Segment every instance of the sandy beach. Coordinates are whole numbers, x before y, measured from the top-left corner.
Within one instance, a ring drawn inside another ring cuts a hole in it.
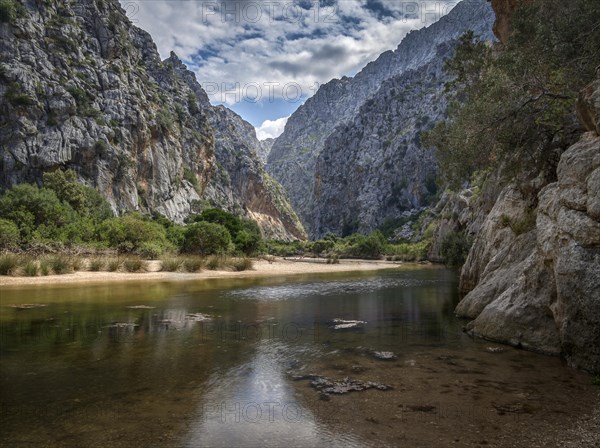
[[[380,270],[387,269],[394,269],[403,265],[398,262],[367,260],[341,260],[339,264],[327,264],[323,261],[318,261],[311,259],[301,259],[303,260],[277,258],[274,262],[255,259],[253,269],[239,272],[219,270],[215,271],[205,270],[199,273],[160,272],[160,261],[156,260],[149,261],[148,271],[140,273],[114,272],[100,272],[80,271],[68,274],[31,277],[15,276],[0,276],[0,285],[4,288],[13,286],[82,284],[101,284],[113,282],[142,281],[190,281],[213,278],[241,278],[330,273]]]

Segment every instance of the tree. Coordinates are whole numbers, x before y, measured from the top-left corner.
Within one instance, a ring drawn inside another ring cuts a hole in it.
[[[76,173],[72,170],[57,170],[53,172],[48,172],[43,174],[43,187],[53,190],[59,199],[67,203],[83,217],[90,217],[97,221],[107,219],[113,216],[110,206],[106,200],[101,196],[99,192],[78,182]]]
[[[4,219],[0,219],[0,250],[15,249],[19,246],[20,240],[20,234],[19,229],[15,223],[9,220]]]
[[[231,236],[228,230],[223,225],[214,223],[201,221],[187,226],[185,233],[185,237],[183,250],[188,253],[196,253],[203,256],[223,253],[227,251],[231,243]]]
[[[146,220],[143,216],[138,213],[132,213],[127,215],[105,221],[100,225],[99,232],[100,238],[108,242],[109,246],[117,249],[123,252],[139,252],[146,248],[148,243],[152,243],[165,250],[171,248],[166,238],[166,232],[163,226],[157,223]]]
[[[8,219],[18,226],[22,242],[27,243],[36,238],[64,241],[61,229],[77,220],[77,214],[70,205],[61,201],[52,190],[41,188],[28,184],[21,184],[13,187],[5,192],[0,199],[0,218]]]
[[[436,147],[443,179],[450,186],[457,187],[478,170],[495,169],[501,166],[506,174],[529,172],[534,175],[540,172],[553,176],[560,154],[578,138],[580,129],[574,115],[574,105],[579,91],[595,77],[595,69],[600,59],[600,36],[597,19],[600,15],[600,3],[581,0],[566,2],[558,0],[536,0],[522,4],[514,13],[512,19],[512,35],[504,47],[498,51],[494,51],[468,34],[463,37],[454,58],[446,64],[446,70],[456,78],[448,84],[454,94],[448,110],[449,119],[439,124],[425,136],[424,143]]]

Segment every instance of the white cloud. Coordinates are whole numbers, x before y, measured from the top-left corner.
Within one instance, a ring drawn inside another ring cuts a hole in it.
[[[336,2],[334,7],[316,7],[320,3],[315,0],[226,1],[219,0],[207,1],[156,0],[151,2],[135,2],[136,8],[127,7],[129,18],[152,35],[163,58],[172,50],[196,73],[198,79],[214,102],[232,104],[238,102],[245,96],[255,97],[257,84],[262,89],[260,99],[266,99],[271,88],[276,100],[296,95],[297,87],[286,90],[286,86],[299,86],[303,99],[314,94],[318,86],[336,77],[353,74],[384,51],[394,49],[409,31],[423,27],[449,11],[440,1],[402,2],[380,2],[387,11],[383,16],[368,9],[365,0],[346,0]],[[422,4],[422,14],[405,15],[414,11],[415,4]],[[131,4],[130,0],[121,0],[124,7]],[[226,7],[229,14],[223,12]]]
[[[275,138],[282,134],[286,123],[289,118],[289,116],[283,117],[276,120],[265,120],[260,127],[256,128],[256,132],[258,140],[264,140],[268,138]]]

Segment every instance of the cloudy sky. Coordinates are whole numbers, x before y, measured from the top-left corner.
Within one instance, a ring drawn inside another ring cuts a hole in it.
[[[383,0],[186,0],[119,0],[132,21],[151,34],[162,57],[166,58],[172,49],[193,70],[214,104],[225,104],[255,126],[259,138],[275,137],[283,131],[287,117],[318,89],[320,84],[345,75],[351,76],[384,51],[394,49],[408,32],[430,24],[448,12],[458,2],[446,1],[428,1],[410,2]]]

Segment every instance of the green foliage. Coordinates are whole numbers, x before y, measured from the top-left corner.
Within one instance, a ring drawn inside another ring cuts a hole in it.
[[[174,118],[171,113],[167,110],[160,110],[156,116],[156,122],[158,127],[163,134],[168,134],[172,132],[174,128],[175,124]]]
[[[225,253],[228,249],[231,243],[231,235],[225,226],[215,223],[202,221],[188,225],[185,231],[185,237],[183,250],[188,253],[196,253],[202,256]]]
[[[22,184],[13,187],[5,192],[0,198],[0,217],[14,222],[19,228],[22,241],[28,244],[33,238],[61,240],[62,233],[60,229],[76,220],[77,214],[69,204],[60,201],[55,192],[44,188],[40,189],[32,185]]]
[[[8,87],[5,93],[5,97],[8,102],[15,106],[20,106],[25,107],[34,105],[36,103],[35,99],[28,95],[22,92],[21,88],[21,84],[17,82],[11,82]]]
[[[161,270],[167,272],[176,272],[182,267],[183,263],[183,258],[179,257],[169,257],[167,258],[161,259]]]
[[[115,258],[111,258],[106,261],[106,267],[107,271],[112,272],[116,272],[122,267],[123,263],[123,259],[122,259],[118,257],[113,257]]]
[[[142,272],[147,271],[148,266],[146,262],[139,257],[128,257],[123,260],[123,267],[126,272]]]
[[[56,255],[48,258],[48,262],[54,274],[60,275],[68,273],[73,270],[72,261],[68,256],[64,255]]]
[[[12,23],[18,18],[17,12],[17,8],[15,0],[0,0],[0,22]]]
[[[204,258],[197,256],[188,256],[183,258],[183,268],[186,272],[193,273],[201,271],[204,264]]]
[[[574,104],[579,91],[595,77],[595,69],[600,59],[600,36],[597,19],[600,15],[600,3],[581,0],[566,2],[559,0],[535,0],[521,5],[512,16],[512,35],[502,50],[495,52],[469,34],[464,36],[453,60],[447,63],[446,68],[456,78],[448,85],[457,91],[455,99],[449,108],[449,120],[439,124],[425,136],[425,144],[436,147],[444,182],[456,188],[478,170],[503,166],[507,175],[515,171],[554,172],[560,151],[571,145],[577,137],[579,127],[574,118]]]
[[[230,264],[233,270],[236,271],[244,271],[249,270],[253,268],[253,263],[251,259],[246,257],[242,257],[244,258],[235,258],[231,260]]]
[[[600,386],[600,375],[597,375],[592,378],[592,384],[596,386]]]
[[[106,200],[101,196],[99,192],[78,182],[76,173],[71,170],[64,171],[59,170],[52,172],[44,173],[43,178],[43,183],[44,187],[54,191],[59,199],[69,204],[80,216],[92,218],[95,221],[101,221],[109,218],[113,216],[110,206]]]
[[[442,241],[440,249],[440,253],[444,259],[446,264],[452,266],[461,266],[465,261],[471,246],[469,239],[464,232],[450,232]]]
[[[109,246],[117,249],[121,252],[130,253],[139,253],[148,250],[148,243],[155,244],[157,248],[162,249],[163,252],[172,248],[167,240],[165,228],[157,223],[146,220],[143,216],[137,213],[132,213],[121,217],[114,218],[104,221],[99,227],[99,233],[102,240],[107,241]]]
[[[95,272],[103,270],[106,264],[104,259],[100,257],[95,257],[90,260],[88,266],[89,270]]]
[[[4,219],[0,219],[0,250],[6,250],[15,249],[19,247],[20,241],[20,234],[18,226],[14,222],[10,220]]]
[[[237,250],[249,255],[257,252],[259,248],[262,239],[259,226],[256,222],[249,220],[243,220],[228,212],[214,208],[204,210],[200,215],[193,216],[192,220],[196,222],[208,222],[222,225],[227,229]]]
[[[17,269],[19,265],[19,259],[16,255],[8,253],[3,253],[5,254],[0,254],[0,275],[9,275],[13,273]]]
[[[196,174],[188,167],[184,167],[183,176],[183,178],[189,182],[197,191],[199,187],[199,185],[198,180]]]

